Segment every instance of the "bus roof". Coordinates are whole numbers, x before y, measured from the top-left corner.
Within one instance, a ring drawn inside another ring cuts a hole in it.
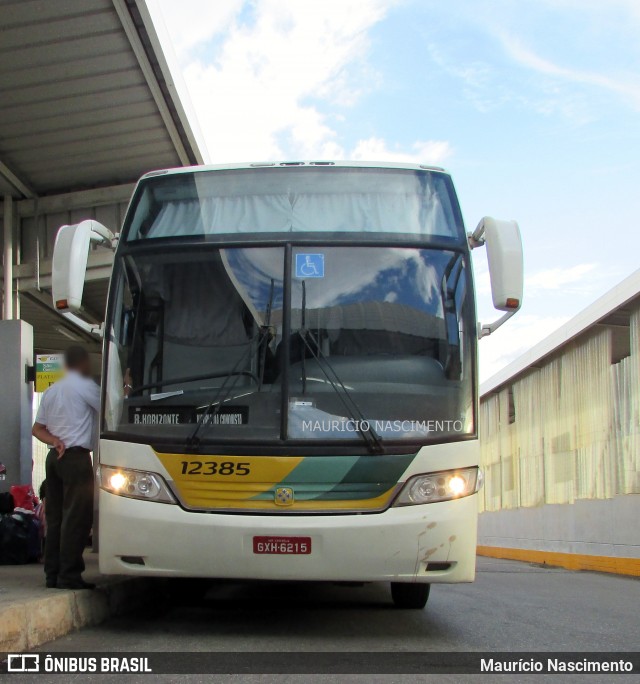
[[[272,168],[301,168],[308,167],[321,168],[325,167],[362,168],[392,168],[418,171],[422,170],[433,171],[450,175],[444,168],[432,165],[403,162],[345,161],[310,160],[306,161],[283,161],[234,163],[213,165],[204,165],[181,167],[151,171],[143,175],[141,179],[167,174],[177,174],[198,172],[249,169]]]

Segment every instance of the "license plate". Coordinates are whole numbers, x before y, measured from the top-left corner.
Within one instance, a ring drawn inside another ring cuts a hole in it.
[[[263,536],[255,536],[253,539],[253,550],[254,554],[283,554],[306,555],[311,553],[311,537],[285,537]]]

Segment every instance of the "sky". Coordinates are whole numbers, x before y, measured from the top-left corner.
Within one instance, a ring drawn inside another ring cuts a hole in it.
[[[190,117],[206,143],[208,163],[309,159],[407,161],[443,165],[453,176],[468,231],[485,215],[519,221],[525,252],[525,299],[520,313],[480,344],[480,377],[487,379],[637,269],[640,264],[636,242],[640,221],[640,2],[636,0],[246,0],[147,0],[165,51],[173,56],[180,92],[188,94],[193,107]],[[491,307],[490,287],[484,250],[473,250],[480,321],[488,322],[500,316]]]

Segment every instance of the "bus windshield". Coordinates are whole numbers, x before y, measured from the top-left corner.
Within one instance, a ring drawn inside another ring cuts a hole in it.
[[[255,233],[361,233],[363,237],[382,233],[434,237],[464,241],[464,233],[451,180],[447,174],[433,171],[389,168],[330,167],[324,168],[310,166],[295,168],[265,168],[203,171],[153,176],[142,180],[135,194],[124,235],[128,242],[152,239]]]
[[[128,249],[116,259],[108,332],[104,429],[141,440],[186,444],[196,429],[203,443],[317,444],[338,442],[391,444],[428,443],[473,434],[474,310],[466,253],[459,250],[370,245],[224,247],[208,243],[197,249]]]

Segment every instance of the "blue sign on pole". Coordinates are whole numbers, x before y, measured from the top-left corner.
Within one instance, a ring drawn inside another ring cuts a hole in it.
[[[315,278],[324,278],[324,253],[318,253],[308,254],[298,253],[296,254],[295,271],[295,276],[300,279]]]

